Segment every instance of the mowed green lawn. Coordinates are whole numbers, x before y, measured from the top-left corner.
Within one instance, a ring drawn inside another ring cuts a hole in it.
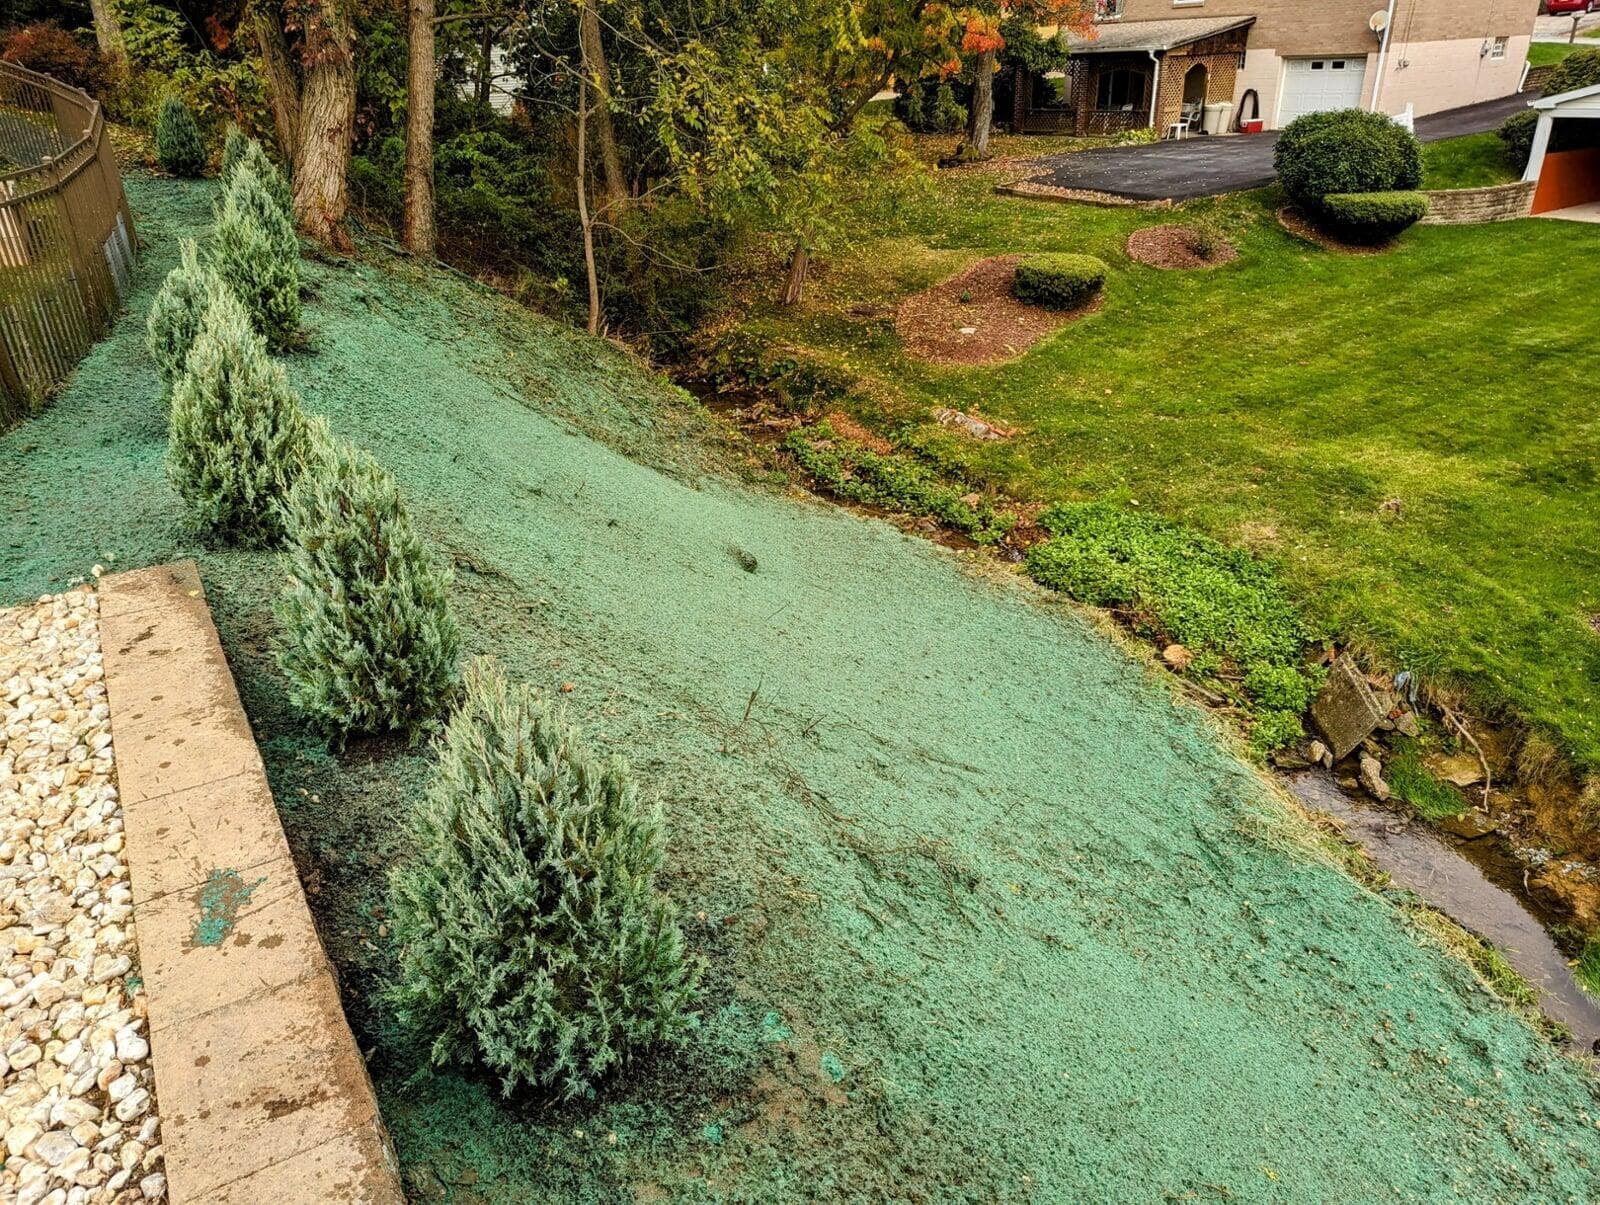
[[[1595,720],[1600,644],[1590,619],[1600,610],[1600,423],[1596,411],[1600,348],[1593,337],[1592,300],[1600,294],[1600,227],[1544,220],[1468,228],[1414,228],[1386,255],[1335,254],[1293,239],[1275,222],[1271,191],[1159,213],[995,197],[995,174],[944,175],[926,201],[897,207],[894,227],[863,228],[856,246],[832,258],[800,311],[756,310],[747,327],[856,374],[865,395],[847,404],[871,425],[915,440],[955,466],[1024,500],[1110,499],[1182,520],[1277,561],[1315,626],[1464,695],[1480,716],[1505,709],[1556,738],[1583,767],[1600,767],[1600,731]],[[987,255],[1035,250],[1092,252],[1112,265],[1104,306],[1001,367],[941,368],[909,359],[888,318],[860,303],[892,304]],[[1238,262],[1203,272],[1166,272],[1132,264],[1123,250],[1129,231],[1199,213],[1215,215],[1240,246]],[[941,404],[977,412],[1022,428],[1010,442],[977,444],[932,425],[928,412]]]
[[[1455,189],[1484,187],[1516,181],[1520,175],[1508,158],[1505,145],[1496,133],[1489,132],[1452,138],[1426,144],[1422,147],[1423,189]]]
[[[1587,44],[1581,39],[1596,37],[1594,32],[1584,32],[1577,42],[1534,42],[1529,45],[1528,62],[1534,67],[1554,65],[1579,50],[1593,48],[1593,41]]]

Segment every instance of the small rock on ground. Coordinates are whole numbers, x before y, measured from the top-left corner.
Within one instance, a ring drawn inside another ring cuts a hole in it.
[[[132,907],[101,657],[97,595],[86,588],[0,612],[0,1080],[0,1121],[4,1126],[4,1163],[0,1170],[0,1201],[29,1205],[123,1204],[163,1198],[166,1191],[147,1035],[145,996],[138,985]]]

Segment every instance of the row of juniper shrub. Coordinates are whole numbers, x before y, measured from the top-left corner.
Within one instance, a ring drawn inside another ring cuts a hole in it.
[[[284,347],[298,329],[298,246],[287,223],[287,186],[258,145],[231,139],[224,156],[224,194],[206,256],[189,240],[151,308],[147,344],[170,397],[168,474],[196,524],[213,540],[248,547],[283,547],[287,584],[277,603],[275,649],[292,704],[337,747],[358,734],[397,731],[418,737],[455,706],[438,742],[436,773],[406,821],[413,856],[392,873],[390,891],[400,973],[385,996],[400,1019],[425,1042],[430,1063],[479,1065],[497,1075],[507,1093],[528,1086],[577,1097],[647,1044],[681,1039],[687,1032],[701,965],[685,953],[681,930],[656,882],[666,856],[660,808],[646,808],[625,762],[595,758],[563,715],[485,660],[474,661],[459,682],[460,634],[448,603],[451,573],[414,525],[392,474],[304,411],[269,343]]]

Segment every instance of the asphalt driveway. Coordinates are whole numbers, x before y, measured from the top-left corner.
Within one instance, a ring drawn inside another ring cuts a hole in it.
[[[1031,178],[1032,182],[1063,188],[1101,192],[1136,200],[1183,200],[1261,187],[1273,181],[1273,153],[1277,137],[1274,132],[1248,136],[1204,137],[1069,153],[1042,158],[1036,162],[1048,170]],[[1424,142],[1495,129],[1512,114],[1525,108],[1531,97],[1520,94],[1417,119],[1416,134]]]

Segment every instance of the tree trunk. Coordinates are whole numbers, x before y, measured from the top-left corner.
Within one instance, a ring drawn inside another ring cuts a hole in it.
[[[269,0],[256,0],[252,5],[252,22],[263,67],[280,152],[286,162],[293,163],[297,154],[300,120],[299,82],[289,56],[278,14]]]
[[[587,182],[586,133],[588,123],[587,100],[588,82],[586,77],[580,75],[579,82],[580,88],[577,114],[576,165],[576,179],[577,199],[583,243],[589,302],[587,330],[590,335],[598,335],[600,327],[600,302],[593,241],[592,224],[587,201],[588,186]]]
[[[993,121],[994,103],[993,87],[996,53],[993,49],[980,52],[975,69],[973,94],[967,129],[967,141],[971,157],[985,159],[990,157],[989,141]]]
[[[111,0],[90,0],[93,24],[98,48],[102,56],[115,73],[119,76],[125,72],[127,64],[127,51],[119,19]]]
[[[493,73],[493,53],[496,29],[492,19],[486,19],[483,24],[480,38],[478,71],[475,86],[475,99],[480,106],[490,105]]]
[[[436,239],[434,213],[433,168],[434,114],[436,76],[434,18],[436,0],[408,0],[408,60],[406,150],[404,172],[405,197],[404,244],[414,254],[425,257],[434,256]]]
[[[317,8],[306,24],[299,136],[293,176],[294,209],[297,228],[307,236],[333,250],[346,251],[352,246],[340,223],[345,217],[355,104],[355,76],[353,60],[353,32],[348,0],[318,0]]]
[[[786,306],[796,305],[802,300],[804,288],[809,273],[809,253],[805,244],[801,242],[794,250],[786,283],[781,298],[781,303]]]
[[[620,212],[627,206],[628,192],[611,113],[611,78],[602,43],[596,0],[582,0],[579,27],[580,50],[584,72],[596,95],[595,113],[604,182],[604,202],[601,213],[609,211]]]

